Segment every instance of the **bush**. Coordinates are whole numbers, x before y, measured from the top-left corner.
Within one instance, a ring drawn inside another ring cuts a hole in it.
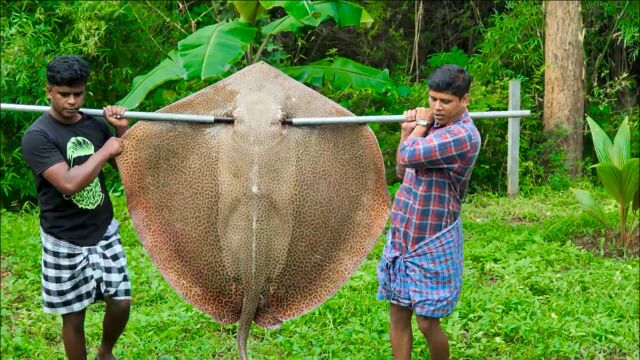
[[[156,2],[147,4],[132,2],[124,4],[118,1],[88,2],[47,1],[43,2],[3,2],[1,19],[2,41],[1,93],[3,103],[48,105],[46,94],[46,64],[55,56],[73,54],[81,55],[89,62],[92,74],[88,84],[88,94],[84,107],[91,108],[100,108],[124,96],[134,75],[152,67],[157,60],[165,55],[165,50],[158,44],[174,44],[185,30],[179,28],[182,17],[178,11],[172,11],[177,4],[162,2]],[[5,208],[18,208],[26,201],[34,201],[36,195],[32,175],[22,157],[20,149],[21,136],[38,115],[31,113],[2,112],[1,153],[0,207]],[[112,188],[120,187],[117,173],[107,169],[107,175],[112,181]],[[144,28],[140,32],[132,33],[121,29]],[[176,26],[167,26],[166,22],[174,22]],[[164,17],[158,16],[159,10]]]

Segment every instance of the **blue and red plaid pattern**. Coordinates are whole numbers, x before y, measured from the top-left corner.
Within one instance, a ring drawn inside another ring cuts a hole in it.
[[[480,136],[466,110],[462,117],[443,127],[433,127],[426,137],[408,139],[402,143],[399,150],[401,167],[405,167],[404,180],[396,194],[392,208],[390,227],[394,234],[393,240],[400,241],[405,245],[405,252],[414,248],[427,239],[451,225],[460,216],[461,201],[466,191],[471,173],[480,149],[481,141]]]
[[[377,272],[379,284],[377,300],[387,300],[399,305],[411,308],[419,315],[426,317],[439,318],[448,316],[453,310],[459,298],[460,293],[463,268],[463,251],[462,230],[460,218],[449,227],[427,241],[422,242],[419,246],[407,253],[403,254],[395,250],[394,242],[390,241],[386,244]]]
[[[430,317],[443,317],[449,315],[457,302],[460,293],[463,263],[462,250],[462,230],[460,217],[461,203],[467,188],[472,171],[480,149],[481,138],[467,111],[461,117],[444,126],[434,126],[425,137],[408,139],[400,145],[399,152],[399,175],[403,182],[396,194],[392,208],[388,240],[378,270],[379,289],[376,297],[380,300],[388,300],[399,305],[410,307],[420,315]]]

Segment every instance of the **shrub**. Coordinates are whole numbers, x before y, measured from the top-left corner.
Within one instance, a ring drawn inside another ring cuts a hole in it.
[[[640,168],[640,158],[631,158],[630,131],[627,118],[625,119],[619,128],[613,142],[597,123],[592,118],[587,118],[599,163],[591,166],[597,170],[598,177],[610,196],[615,199],[619,207],[618,244],[626,247],[630,246],[638,229],[639,181],[638,175]],[[612,228],[605,216],[604,210],[593,198],[589,192],[571,188],[574,194],[586,212],[600,222],[608,229]],[[629,214],[632,218],[628,221]]]

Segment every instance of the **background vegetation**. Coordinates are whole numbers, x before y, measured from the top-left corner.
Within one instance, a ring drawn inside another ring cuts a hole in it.
[[[507,109],[508,81],[515,77],[522,80],[522,107],[531,110],[533,115],[522,120],[521,151],[521,187],[524,194],[545,183],[557,190],[567,189],[570,183],[555,139],[542,132],[542,106],[544,78],[544,3],[537,1],[455,1],[425,2],[419,39],[418,72],[411,70],[416,12],[414,2],[360,1],[374,21],[370,27],[340,27],[329,21],[302,31],[277,33],[265,42],[261,59],[278,67],[306,64],[328,57],[342,56],[378,69],[388,69],[393,85],[383,92],[335,88],[330,83],[316,89],[357,114],[400,114],[404,109],[425,104],[426,78],[433,68],[444,63],[456,63],[466,67],[473,76],[471,111]],[[135,76],[147,73],[173,50],[181,39],[203,27],[238,18],[235,8],[227,2],[181,0],[176,2],[126,1],[85,1],[11,2],[2,4],[2,56],[1,81],[2,103],[45,104],[45,65],[53,56],[73,53],[82,55],[90,62],[93,72],[86,107],[100,107],[126,97]],[[587,85],[586,113],[611,134],[628,115],[632,134],[632,158],[640,154],[638,142],[638,87],[640,36],[638,3],[630,1],[584,1],[583,8]],[[34,114],[2,112],[1,182],[2,207],[16,209],[35,198],[33,180],[20,154],[19,138],[34,118]],[[506,119],[477,120],[483,139],[483,148],[471,182],[471,192],[488,191],[500,194],[506,191]],[[217,78],[167,82],[153,91],[137,109],[153,111],[215,82]],[[395,167],[394,153],[398,140],[398,124],[373,125],[389,170]],[[257,20],[259,27],[286,14],[282,8],[274,7]],[[585,168],[595,162],[595,154],[585,124]],[[120,188],[117,176],[111,173],[113,191]],[[388,184],[397,182],[393,171],[388,171]],[[248,59],[243,59],[230,72],[245,65]],[[587,171],[586,176],[595,180],[595,171]]]
[[[282,32],[265,39],[261,59],[277,67],[300,66],[327,58],[345,57],[377,69],[387,69],[391,85],[384,90],[345,88],[327,82],[315,89],[358,115],[395,114],[426,103],[426,77],[437,65],[453,63],[466,67],[473,77],[471,111],[507,109],[509,79],[522,80],[522,108],[532,110],[532,116],[521,121],[520,198],[506,200],[507,119],[476,120],[484,141],[463,212],[465,231],[465,264],[464,289],[459,306],[445,322],[454,358],[536,359],[541,358],[639,358],[639,265],[636,248],[620,249],[607,242],[610,237],[598,222],[582,213],[568,186],[593,192],[610,224],[617,222],[616,204],[599,185],[593,165],[598,160],[585,122],[584,179],[569,178],[555,135],[543,133],[544,63],[544,3],[540,1],[424,1],[422,16],[416,1],[358,1],[374,21],[370,27],[339,27],[333,20],[295,32]],[[230,3],[223,1],[2,1],[0,23],[2,41],[0,90],[2,103],[46,104],[45,66],[55,55],[80,54],[91,63],[92,73],[85,107],[96,108],[126,98],[135,77],[147,73],[191,34],[207,26],[235,20],[240,16]],[[2,320],[0,354],[9,358],[63,358],[63,351],[59,336],[60,319],[45,314],[40,310],[39,240],[34,181],[20,153],[20,138],[36,115],[1,112],[0,153]],[[106,167],[134,283],[134,312],[120,345],[122,358],[190,359],[209,353],[211,358],[235,358],[235,326],[220,326],[182,300],[164,281],[142,249],[131,226],[117,173]],[[375,301],[375,268],[381,252],[382,238],[360,269],[338,293],[319,308],[270,332],[254,326],[249,344],[250,354],[257,358],[390,358],[387,304]],[[638,99],[640,72],[640,5],[630,1],[583,1],[586,113],[612,138],[625,117],[629,118],[631,158],[640,156]],[[149,94],[136,110],[153,111],[217,81],[251,62],[245,57],[220,77],[165,82]],[[383,153],[391,192],[397,188],[394,153],[399,141],[399,124],[372,125]],[[91,344],[99,342],[100,304],[90,309],[86,329]],[[257,19],[256,26],[263,27],[287,14],[276,6]],[[425,358],[428,349],[423,339],[416,336],[414,357]],[[414,33],[417,19],[421,26],[419,38]]]

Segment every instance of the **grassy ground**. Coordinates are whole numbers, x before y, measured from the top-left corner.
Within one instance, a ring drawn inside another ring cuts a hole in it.
[[[450,337],[452,358],[479,359],[639,359],[639,258],[605,258],[575,246],[571,239],[596,233],[597,225],[581,213],[570,193],[550,193],[512,200],[482,196],[470,196],[463,211],[465,238],[465,269],[461,299],[455,311],[443,324]],[[249,355],[256,359],[391,359],[388,331],[388,304],[374,300],[377,286],[375,274],[383,243],[382,238],[359,270],[338,293],[312,312],[289,321],[277,330],[266,330],[253,326],[249,342]],[[182,300],[160,275],[137,240],[128,218],[123,197],[114,197],[117,216],[121,220],[123,242],[127,253],[134,294],[131,319],[115,353],[122,359],[235,359],[235,326],[221,326]],[[2,212],[1,354],[3,359],[63,359],[64,355],[60,335],[61,319],[41,311],[40,278],[40,251],[37,212],[27,211],[19,214]],[[87,338],[93,355],[99,342],[103,304],[94,304],[87,313]],[[415,327],[414,359],[428,358],[426,343]]]

